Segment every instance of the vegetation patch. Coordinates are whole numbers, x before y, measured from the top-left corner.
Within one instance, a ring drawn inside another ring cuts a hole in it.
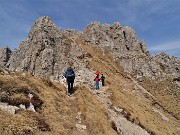
[[[177,81],[180,82],[180,77],[176,77],[178,78],[174,78],[173,81]]]
[[[9,83],[5,83],[8,81],[3,82],[1,79],[0,83],[1,83],[0,89],[1,87],[1,91],[0,100],[1,102],[5,102],[9,104],[10,105],[17,106],[18,108],[20,104],[21,106],[21,104],[26,106],[26,108],[28,108],[31,102],[34,105],[35,109],[35,110],[41,107],[42,103],[43,103],[41,99],[40,99],[38,95],[31,91],[31,89],[30,89],[26,86],[21,86],[12,82],[13,83],[7,82]],[[27,95],[31,93],[34,96],[30,99]]]

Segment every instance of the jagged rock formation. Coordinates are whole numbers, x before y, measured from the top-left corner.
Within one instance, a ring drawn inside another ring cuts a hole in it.
[[[27,39],[21,43],[19,48],[13,52],[12,56],[8,63],[7,62],[7,66],[10,70],[23,71],[27,71],[31,73],[36,76],[43,77],[48,77],[53,76],[57,79],[60,77],[67,66],[74,65],[76,68],[83,67],[90,56],[80,47],[74,42],[70,39],[71,34],[75,35],[78,32],[74,31],[64,31],[64,32],[59,28],[51,21],[49,17],[40,17],[42,18],[38,19],[32,27]],[[75,34],[72,33],[74,32]]]
[[[164,73],[172,75],[176,77],[180,77],[180,58],[175,57],[173,56],[171,57],[165,53],[161,53],[156,55],[155,56],[154,58],[156,62],[158,62],[161,68]]]
[[[9,60],[9,59],[11,55],[11,50],[7,47],[9,46],[4,46],[6,47],[0,48],[0,66],[4,67]]]
[[[160,65],[156,55],[155,59],[149,52],[144,41],[139,42],[135,32],[134,30],[126,26],[126,27],[121,26],[119,23],[115,23],[111,25],[106,24],[100,25],[99,23],[95,22],[91,24],[83,31],[83,32],[82,36],[86,43],[87,44],[95,45],[100,47],[103,51],[107,53],[108,50],[108,52],[114,59],[115,60],[119,61],[122,66],[124,67],[125,71],[133,75],[135,75],[135,77],[140,77],[144,76],[149,77],[156,77],[160,75],[168,73],[169,74],[177,75],[177,72],[180,73],[178,69],[169,71],[168,70],[162,70],[162,66],[165,66],[164,67],[168,64],[170,68],[174,66],[170,66],[171,64],[176,65],[176,67],[180,65],[179,58],[178,58],[173,57],[172,60],[169,56],[168,63],[161,63],[160,61]]]
[[[119,62],[123,66],[125,71],[138,78],[143,76],[153,78],[158,76],[167,74],[172,75],[179,76],[180,73],[179,68],[180,62],[179,58],[166,56],[162,55],[152,56],[147,49],[144,41],[139,42],[134,30],[126,26],[124,27],[120,24],[116,22],[111,25],[107,24],[102,24],[94,22],[86,27],[83,31],[79,32],[75,30],[68,29],[63,31],[52,22],[50,18],[45,16],[37,20],[32,27],[27,39],[22,42],[21,43],[19,48],[12,52],[12,56],[9,61],[9,55],[6,56],[5,63],[7,67],[11,70],[22,71],[26,71],[31,72],[34,76],[46,77],[53,76],[56,80],[60,77],[67,66],[71,65],[78,70],[81,68],[86,66],[91,57],[80,45],[81,44],[88,45],[86,46],[92,45],[101,48],[103,55],[108,54],[113,57],[113,59]],[[165,59],[162,61],[160,60]]]

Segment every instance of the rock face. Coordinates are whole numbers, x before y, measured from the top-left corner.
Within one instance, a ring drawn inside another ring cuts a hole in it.
[[[0,66],[4,67],[8,61],[11,55],[11,50],[6,46],[2,48],[0,48]]]
[[[139,42],[136,34],[134,30],[126,26],[127,27],[122,27],[119,23],[115,23],[111,25],[106,24],[100,25],[100,23],[94,22],[88,26],[83,32],[82,36],[85,41],[86,44],[89,44],[93,45],[98,46],[103,49],[102,50],[102,51],[107,53],[108,52],[114,59],[115,60],[119,61],[120,63],[124,68],[126,72],[128,72],[136,77],[140,77],[144,76],[149,77],[156,77],[164,74],[179,75],[180,73],[178,66],[179,67],[180,63],[179,61],[180,59],[175,57],[170,58],[169,56],[159,55],[153,57],[149,52],[144,41]],[[160,60],[164,58],[164,62]],[[166,67],[163,70],[162,67]]]
[[[42,17],[36,21],[32,27],[28,37],[25,41],[21,42],[20,47],[16,50],[13,53],[11,58],[7,64],[7,66],[10,70],[23,71],[27,71],[31,73],[36,76],[43,77],[55,76],[57,80],[61,75],[68,66],[73,66],[77,68],[82,67],[83,67],[84,63],[86,63],[86,52],[75,43],[70,37],[78,34],[76,31],[72,30],[68,30],[64,31],[64,32],[53,23],[49,17]],[[84,57],[84,61],[78,58],[83,55]]]
[[[52,76],[57,79],[60,77],[67,66],[73,66],[77,70],[83,69],[83,67],[86,67],[89,60],[91,60],[91,56],[78,44],[78,39],[81,39],[82,43],[87,46],[98,46],[102,51],[104,55],[110,55],[123,66],[125,71],[138,78],[143,76],[150,77],[156,77],[160,75],[164,75],[168,74],[170,75],[179,76],[180,74],[179,68],[180,62],[179,58],[174,57],[170,57],[164,53],[154,56],[151,55],[147,49],[144,41],[139,42],[136,34],[134,30],[126,26],[124,28],[121,24],[116,22],[111,25],[107,24],[101,24],[97,22],[94,22],[87,26],[83,31],[79,32],[75,30],[68,29],[63,31],[53,23],[49,17],[43,16],[36,21],[32,27],[27,39],[21,42],[20,47],[12,53],[10,60],[8,61],[9,57],[9,52],[3,59],[6,65],[10,70],[23,71],[27,71],[31,73],[36,76],[43,77],[47,77]]]
[[[155,58],[156,62],[158,62],[163,72],[167,73],[165,74],[170,74],[176,77],[180,77],[180,58],[175,57],[173,56],[171,57],[165,53],[161,53],[156,55],[155,54],[154,60]]]

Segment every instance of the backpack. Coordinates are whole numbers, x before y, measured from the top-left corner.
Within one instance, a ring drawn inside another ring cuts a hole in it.
[[[73,70],[71,69],[72,70],[67,70],[66,74],[66,78],[75,78],[75,74]]]
[[[100,80],[97,76],[94,80],[95,82],[99,82]]]
[[[74,78],[75,77],[74,73],[67,73],[67,78]]]

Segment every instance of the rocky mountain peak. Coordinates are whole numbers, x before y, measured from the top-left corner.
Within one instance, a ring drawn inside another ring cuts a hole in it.
[[[50,25],[54,24],[49,16],[43,16],[41,17],[34,22],[36,23],[32,26],[37,25],[35,26],[40,26],[41,28],[41,25],[49,25],[50,23]]]
[[[53,23],[49,17],[41,17],[40,19],[36,20],[30,31],[28,38],[22,42],[21,42],[20,46],[17,50],[13,52],[11,59],[9,61],[6,66],[11,70],[20,71],[27,71],[36,76],[43,77],[48,77],[53,76],[57,79],[62,75],[64,71],[69,65],[74,65],[77,69],[80,65],[83,66],[83,61],[79,61],[79,57],[83,56],[83,58],[86,54],[86,53],[77,43],[73,41],[73,37],[77,37],[78,35],[77,31],[68,29],[64,31],[63,31]]]
[[[32,26],[31,30],[36,29],[44,29],[50,27],[55,26],[55,25],[52,21],[50,17],[46,16],[43,16],[41,17],[35,21],[35,22]]]
[[[31,28],[30,33],[29,31],[28,37],[29,39],[33,39],[35,35],[36,38],[47,39],[49,39],[54,40],[50,38],[56,36],[56,34],[62,35],[61,34],[62,32],[60,28],[55,25],[50,18],[51,17],[45,16],[42,17],[36,20],[32,27]]]
[[[149,52],[146,46],[145,41],[139,41],[135,31],[131,28],[127,26],[123,26],[118,22],[111,24],[101,24],[98,22],[93,22],[86,27],[83,31],[77,31],[73,29],[62,30],[54,24],[50,18],[46,16],[43,16],[35,21],[29,33],[28,38],[21,43],[19,48],[13,52],[12,56],[6,65],[10,70],[15,70],[28,71],[37,76],[59,76],[70,63],[76,68],[85,67],[87,66],[87,61],[91,59],[88,51],[83,49],[89,46],[97,47],[101,50],[103,55],[110,55],[114,61],[118,61],[125,71],[138,78],[144,76],[152,78],[162,75],[170,74],[171,75],[179,75],[179,58],[172,57],[172,58],[164,54],[161,54],[156,56],[152,56]]]
[[[85,40],[86,43],[89,44],[96,45],[100,47],[109,47],[113,50],[117,50],[123,52],[127,52],[129,49],[132,53],[132,51],[141,51],[137,36],[134,30],[129,27],[125,26],[126,27],[121,26],[120,23],[116,22],[111,25],[107,24],[101,24],[97,22],[94,22],[89,25],[88,25],[86,29],[83,30],[83,35],[82,35]]]
[[[111,29],[117,29],[122,28],[121,24],[119,22],[115,22],[111,25]]]
[[[93,21],[95,22],[91,22],[86,28],[86,29],[90,29],[97,28],[100,26],[100,22]]]

